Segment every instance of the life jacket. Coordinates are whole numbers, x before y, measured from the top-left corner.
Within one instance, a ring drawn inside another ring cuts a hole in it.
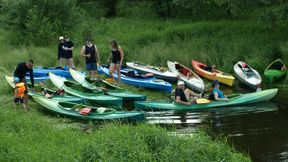
[[[16,95],[15,93],[16,97],[24,98],[22,97],[24,97],[24,93],[26,89],[25,84],[23,82],[19,82],[21,83],[17,83],[15,86],[17,87],[15,87],[16,91]]]

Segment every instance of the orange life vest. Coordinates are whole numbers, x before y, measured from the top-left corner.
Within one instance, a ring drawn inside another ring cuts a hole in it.
[[[17,97],[23,98],[25,90],[26,90],[25,84],[22,82],[18,83],[14,86],[16,86],[15,91],[16,98]]]

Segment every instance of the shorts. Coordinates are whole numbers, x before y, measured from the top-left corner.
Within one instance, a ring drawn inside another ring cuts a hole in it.
[[[73,54],[71,53],[66,53],[65,56],[66,59],[70,59],[73,58]]]
[[[115,64],[120,64],[120,60],[112,60],[112,63]]]
[[[18,97],[14,99],[14,103],[19,103],[23,104],[24,102],[24,98],[22,97],[23,98]]]
[[[58,61],[60,58],[64,58],[65,59],[66,58],[65,53],[58,53]]]
[[[97,70],[97,66],[96,63],[90,63],[86,64],[86,70],[90,71],[91,70]]]

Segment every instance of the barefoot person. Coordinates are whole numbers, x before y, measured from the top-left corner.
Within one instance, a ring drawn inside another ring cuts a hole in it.
[[[66,36],[64,37],[65,41],[65,42],[62,48],[65,50],[65,54],[67,65],[70,67],[68,68],[72,68],[74,69],[75,67],[73,61],[73,53],[74,45],[73,43],[68,36]]]
[[[63,65],[65,61],[65,56],[66,58],[65,54],[65,50],[63,48],[65,41],[64,42],[64,37],[62,36],[59,37],[58,52],[58,56],[59,64],[63,69]]]
[[[25,112],[26,110],[26,105],[24,103],[24,99],[25,91],[26,89],[25,84],[24,82],[20,82],[20,79],[18,77],[14,77],[15,88],[14,91],[13,104],[16,111],[16,104],[22,104],[22,105],[24,109]]]
[[[224,100],[229,100],[224,94],[223,92],[219,90],[220,84],[221,83],[217,80],[214,80],[212,84],[213,88],[214,87],[210,95],[209,96],[209,100],[217,100],[215,101]]]
[[[120,72],[124,56],[123,50],[122,49],[118,44],[116,40],[111,40],[110,43],[111,49],[111,53],[108,59],[108,63],[111,59],[111,63],[109,69],[110,75],[114,80],[113,72],[114,74],[114,69],[116,68],[118,76],[118,84],[121,80],[121,72]]]
[[[191,105],[196,102],[197,97],[198,98],[201,98],[201,95],[199,94],[197,94],[187,88],[185,88],[185,84],[182,80],[178,81],[176,90],[175,91],[175,102],[178,103],[187,105]]]
[[[25,86],[24,99],[26,108],[28,108],[28,95],[27,82],[25,77],[27,72],[29,72],[30,76],[30,81],[32,85],[33,90],[34,92],[34,84],[33,67],[33,63],[34,63],[32,59],[28,60],[30,61],[20,63],[18,64],[14,72],[14,78],[19,78],[20,83],[21,82],[24,82]]]
[[[89,76],[90,74],[91,79],[95,79],[97,74],[97,65],[101,65],[100,64],[99,52],[96,45],[92,43],[92,39],[91,38],[87,38],[86,40],[86,44],[82,47],[82,49],[80,53],[81,56],[85,57],[86,65],[86,70],[89,71]]]

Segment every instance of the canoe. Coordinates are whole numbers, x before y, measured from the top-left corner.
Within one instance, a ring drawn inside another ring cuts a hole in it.
[[[50,78],[53,84],[60,89],[64,89],[65,91],[66,92],[72,95],[88,100],[87,103],[89,100],[89,103],[94,103],[98,105],[96,106],[111,106],[114,108],[121,109],[122,107],[122,99],[118,97],[108,96],[110,95],[103,95],[105,94],[101,91],[94,91],[84,87],[82,85],[75,82],[69,81],[62,77],[56,75],[52,73],[49,73]]]
[[[133,70],[132,70],[124,66],[122,66],[121,71],[121,82],[122,82],[126,84],[145,88],[158,90],[166,92],[171,92],[172,90],[172,85],[169,83],[163,80],[156,79],[155,77],[146,77],[137,73],[137,71]],[[98,70],[100,73],[104,73],[106,76],[110,76],[109,73],[109,66],[107,65],[101,65]],[[116,72],[114,72],[113,75],[115,79],[118,79],[118,76]],[[128,75],[132,73],[130,72],[134,73],[132,75]]]
[[[54,113],[72,118],[96,121],[125,121],[129,122],[134,121],[142,121],[146,118],[144,113],[143,112],[135,111],[128,112],[120,111],[115,111],[114,109],[99,107],[93,107],[75,103],[58,101],[39,96],[33,96],[33,99],[38,103],[48,110]],[[91,112],[86,115],[82,115],[79,110],[83,108],[90,108]]]
[[[159,79],[162,79],[169,82],[174,82],[178,80],[177,75],[169,71],[164,69],[162,70],[161,68],[153,66],[147,64],[143,64],[132,62],[126,62],[126,64],[128,67],[136,70],[143,74],[150,73],[154,74],[155,77]]]
[[[260,75],[257,71],[247,64],[242,61],[238,61],[234,66],[233,70],[234,68],[235,75],[239,81],[240,81],[245,84],[254,89],[257,89],[257,86],[261,84],[262,80],[261,76]],[[245,64],[246,64],[247,68],[246,69],[248,70],[243,69],[242,65]]]
[[[52,73],[57,75],[60,76],[67,78],[72,78],[72,77],[69,71],[69,68],[65,67],[66,68],[56,67],[51,67],[47,68],[43,67],[35,67],[37,68],[33,68],[33,75],[36,76],[48,76],[49,73]]]
[[[227,101],[212,101],[208,103],[202,104],[185,105],[171,102],[162,102],[152,101],[148,102],[143,101],[135,102],[135,108],[139,110],[143,110],[147,111],[152,110],[150,111],[167,110],[176,110],[181,111],[181,110],[185,111],[194,110],[198,110],[212,108],[218,108],[230,106],[236,106],[240,105],[256,103],[261,102],[268,101],[274,97],[277,93],[279,89],[267,89],[269,90],[264,90],[262,91],[238,95],[231,98]]]
[[[273,82],[278,80],[285,76],[287,72],[287,67],[285,63],[280,59],[278,59],[274,61],[265,69],[264,74],[264,75],[267,79],[269,83],[273,83]],[[282,68],[284,66],[286,67],[283,71]]]
[[[194,72],[192,70],[185,66],[176,62],[167,61],[167,64],[170,71],[174,73],[178,76],[180,80],[184,81],[185,85],[191,89],[196,92],[203,92],[205,88],[203,80]]]
[[[50,79],[49,76],[42,76],[36,77],[35,75],[34,80],[34,82],[37,83],[42,82],[48,79]],[[15,87],[14,80],[13,76],[5,76],[5,78],[11,87],[14,88]],[[26,76],[26,81],[29,82],[30,82],[30,77],[28,76]]]
[[[205,70],[204,69],[207,65],[204,64],[194,60],[192,60],[192,65],[196,73],[200,76],[209,80],[218,80],[223,84],[230,86],[232,86],[235,79],[232,75],[228,74],[216,69],[216,70],[217,71],[212,73]]]
[[[123,101],[144,101],[146,100],[146,96],[145,95],[137,94],[127,91],[104,80],[100,79],[95,80],[91,80],[88,78],[87,78],[85,74],[75,70],[71,69],[70,68],[71,77],[72,75],[73,79],[84,87],[88,88],[92,90],[99,90],[100,87],[103,87],[108,90],[107,94],[115,97],[119,97],[123,99]]]

